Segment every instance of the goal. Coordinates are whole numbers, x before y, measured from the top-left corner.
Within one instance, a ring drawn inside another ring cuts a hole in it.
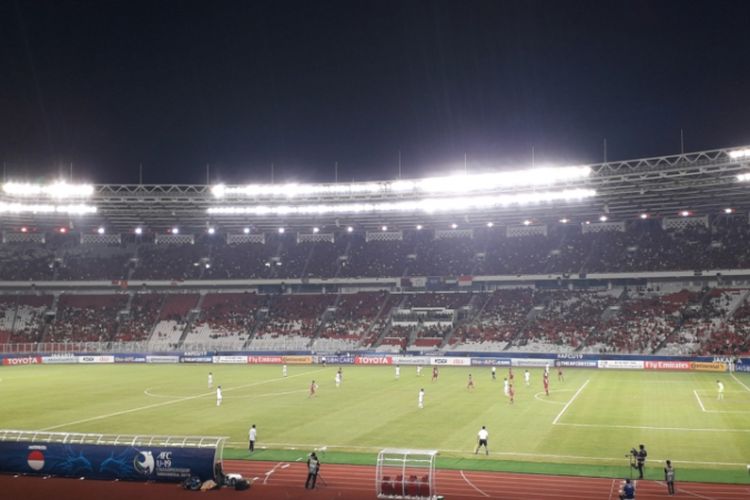
[[[434,479],[435,474],[435,460],[438,450],[403,449],[390,448],[379,451],[376,468],[376,491],[378,498],[407,499],[432,499],[437,498]]]

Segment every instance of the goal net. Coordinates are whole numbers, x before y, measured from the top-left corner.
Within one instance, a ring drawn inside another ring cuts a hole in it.
[[[437,498],[434,479],[435,474],[435,460],[438,450],[396,449],[382,449],[378,455],[376,469],[376,491],[378,498],[409,499],[428,499]]]

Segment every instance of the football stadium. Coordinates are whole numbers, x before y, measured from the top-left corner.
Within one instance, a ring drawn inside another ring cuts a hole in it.
[[[750,97],[749,2],[497,0],[322,1],[12,0],[0,6],[0,500],[187,498],[305,499],[516,500],[744,500],[750,498]]]
[[[28,455],[39,445],[137,442],[154,435],[162,447],[188,438],[216,439],[212,461],[262,486],[300,486],[298,469],[313,451],[331,472],[321,474],[329,487],[386,496],[492,496],[498,483],[488,472],[591,477],[591,499],[613,492],[621,478],[639,477],[636,456],[642,443],[647,451],[641,492],[658,494],[666,459],[680,470],[681,488],[702,498],[744,497],[748,491],[725,486],[704,490],[700,483],[749,483],[750,414],[750,314],[749,148],[740,147],[610,163],[357,183],[164,186],[4,183],[0,281],[0,384],[6,404],[2,413],[3,465],[16,472],[82,477],[103,473],[92,464],[70,464],[70,456]],[[533,499],[556,484],[512,475],[503,489]],[[480,450],[477,433],[484,426],[490,435]],[[254,451],[249,451],[249,426],[256,425]],[[170,468],[159,461],[142,475]],[[24,442],[22,462],[11,455]],[[387,458],[388,449],[404,456]]]

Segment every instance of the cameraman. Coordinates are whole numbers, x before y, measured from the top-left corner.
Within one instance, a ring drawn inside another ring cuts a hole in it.
[[[644,445],[640,443],[638,452],[634,450],[634,454],[636,461],[636,467],[639,472],[639,479],[644,479],[644,468],[647,456],[647,452]]]

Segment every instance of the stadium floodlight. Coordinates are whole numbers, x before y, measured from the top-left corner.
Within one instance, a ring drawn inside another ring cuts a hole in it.
[[[572,167],[541,167],[522,170],[476,174],[462,174],[430,177],[421,179],[390,181],[325,184],[305,184],[295,183],[273,184],[252,184],[241,186],[227,186],[223,184],[214,185],[210,190],[215,198],[224,198],[228,196],[243,196],[255,198],[293,198],[301,196],[326,195],[360,195],[398,193],[441,194],[456,194],[512,188],[546,186],[585,179],[593,172],[589,166],[574,166]]]
[[[171,233],[174,235],[180,234],[179,233],[179,229],[178,227],[174,227],[171,229]]]
[[[250,228],[246,227],[243,229],[243,233],[245,234],[249,234],[250,232]]]
[[[599,221],[602,222],[606,222],[608,219],[609,218],[605,215],[601,215],[599,218]]]
[[[135,234],[138,235],[142,235],[143,231],[142,227],[136,227],[134,230]]]
[[[28,197],[41,196],[59,199],[68,198],[85,198],[89,197],[94,193],[94,189],[93,185],[87,184],[69,184],[65,182],[56,182],[49,184],[36,184],[26,183],[8,182],[3,184],[3,191],[6,195],[14,197]]]
[[[6,213],[15,214],[31,213],[34,214],[52,214],[83,215],[96,213],[97,207],[84,204],[56,205],[48,204],[36,204],[10,203],[0,202],[0,214]]]
[[[746,174],[741,174],[737,176],[737,180],[741,182],[746,182],[750,181],[750,173],[744,173]]]
[[[745,148],[747,149],[743,149],[731,151],[727,154],[733,159],[738,159],[743,158],[750,157],[750,148]]]
[[[319,227],[313,227],[313,233],[315,234],[319,233],[320,230]]]
[[[456,197],[427,198],[412,200],[388,202],[320,204],[286,205],[217,206],[208,208],[207,213],[211,215],[252,215],[257,216],[278,215],[282,216],[293,215],[354,214],[372,212],[422,212],[427,213],[450,212],[487,209],[497,207],[518,206],[565,201],[583,200],[595,196],[597,191],[588,189],[571,189],[558,191],[540,191],[512,194]]]
[[[100,235],[101,235],[105,234],[105,228],[101,226],[97,229],[97,233]]]
[[[209,227],[207,230],[208,234],[210,235],[214,235],[216,230],[215,229],[214,227]]]

